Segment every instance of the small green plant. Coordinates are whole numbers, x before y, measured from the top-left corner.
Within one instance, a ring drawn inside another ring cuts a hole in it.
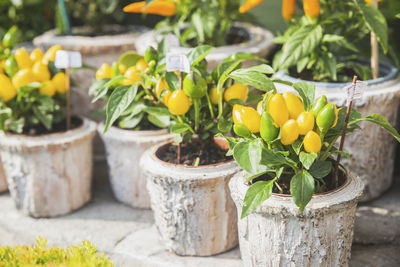
[[[215,46],[227,45],[227,32],[231,29],[233,22],[248,19],[248,17],[243,14],[259,4],[264,0],[201,0],[197,1],[187,0],[173,0],[169,1],[159,0],[148,0],[131,4],[124,8],[125,12],[137,13],[154,14],[165,16],[167,18],[157,24],[156,29],[160,34],[174,33],[178,38],[182,46],[191,47],[204,44]]]
[[[368,80],[373,77],[369,66],[361,63],[359,59],[370,59],[370,32],[374,33],[384,53],[388,52],[395,61],[398,57],[388,42],[388,26],[385,18],[379,10],[361,0],[331,0],[309,1],[303,1],[304,13],[287,17],[289,26],[284,34],[275,38],[275,42],[282,45],[282,49],[276,54],[273,64],[274,69],[288,71],[291,75],[308,80],[321,81],[347,82],[351,81],[353,74],[357,74],[362,80]]]
[[[55,247],[47,248],[47,240],[40,237],[38,237],[35,245],[29,246],[28,245],[22,246],[0,246],[0,266],[8,267],[19,266],[59,266],[74,267],[78,266],[85,267],[103,267],[114,266],[103,253],[99,254],[97,252],[97,248],[92,245],[89,241],[83,241],[81,245],[64,248]]]
[[[267,65],[261,65],[254,67],[236,70],[230,73],[229,77],[243,84],[252,86],[266,93],[258,105],[257,111],[250,107],[235,105],[233,109],[234,131],[238,137],[226,137],[230,147],[229,154],[233,155],[239,166],[247,172],[247,181],[249,185],[244,201],[241,217],[245,217],[256,209],[262,203],[271,196],[272,192],[292,195],[295,204],[303,211],[311,199],[314,193],[321,193],[336,189],[345,179],[347,172],[335,159],[335,155],[351,156],[340,148],[336,147],[337,140],[342,136],[343,130],[348,124],[347,133],[360,129],[358,123],[364,121],[375,123],[385,129],[400,142],[400,135],[388,122],[386,118],[378,114],[362,117],[360,113],[352,108],[347,116],[346,108],[337,109],[335,105],[327,102],[326,96],[322,96],[315,101],[315,84],[304,82],[291,83],[275,80],[275,82],[282,82],[292,87],[293,91],[297,91],[298,95],[287,92],[283,94],[277,93],[273,80],[264,74],[273,74],[272,68]]]

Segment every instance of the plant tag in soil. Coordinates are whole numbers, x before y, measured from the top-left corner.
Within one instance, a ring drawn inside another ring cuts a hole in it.
[[[80,53],[76,51],[72,51],[60,50],[56,52],[55,62],[55,66],[60,69],[73,68],[78,68],[82,66],[82,57]]]
[[[167,72],[179,71],[182,72],[190,73],[190,64],[189,60],[186,55],[177,53],[169,52],[166,57],[166,66]]]
[[[362,98],[362,97],[367,85],[365,82],[357,80],[356,84],[352,84],[348,86],[347,86],[343,89],[346,91],[347,97],[347,105],[353,100],[355,99]]]

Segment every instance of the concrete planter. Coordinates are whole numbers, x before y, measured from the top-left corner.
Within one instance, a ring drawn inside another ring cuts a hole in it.
[[[249,37],[249,41],[238,44],[218,47],[211,52],[207,57],[208,64],[208,68],[211,69],[215,68],[222,60],[238,52],[247,52],[259,57],[264,58],[272,51],[275,45],[272,41],[274,35],[269,31],[265,29],[245,23],[236,23],[235,26],[240,29],[245,31]],[[155,31],[151,30],[140,35],[136,40],[136,48],[139,54],[145,55],[144,54],[148,46],[156,47],[157,40],[161,38],[156,35]],[[172,47],[170,51],[174,52],[187,54],[190,50],[190,48],[182,47]],[[244,62],[244,66],[250,66],[255,64],[255,61],[249,61]]]
[[[155,224],[167,249],[179,255],[208,256],[226,251],[236,246],[238,242],[237,233],[237,216],[235,207],[230,195],[228,184],[231,178],[240,169],[234,161],[218,164],[195,167],[171,164],[160,160],[155,153],[165,148],[167,144],[162,144],[147,150],[143,156],[140,163],[147,180],[147,187],[150,195],[152,208],[154,212]]]
[[[124,32],[120,34],[93,36],[95,37],[79,35],[79,33],[88,31],[89,27],[79,27],[73,28],[74,35],[70,36],[65,36],[57,35],[57,30],[51,30],[37,37],[33,41],[34,45],[46,50],[53,45],[59,44],[66,50],[71,50],[78,51],[82,54],[83,62],[88,65],[98,68],[104,63],[111,63],[118,60],[122,53],[131,50],[135,50],[134,42],[137,37],[139,32],[143,32],[144,28],[132,27],[124,27],[116,25],[110,25],[104,28],[105,32]],[[76,86],[72,88],[73,92],[72,97],[73,108],[74,114],[78,114],[81,116],[89,116],[90,113],[104,106],[101,100],[91,104],[92,99],[87,93],[95,77],[95,70],[83,69],[72,73],[72,78]]]
[[[139,160],[143,153],[149,148],[160,143],[173,140],[173,134],[168,134],[167,130],[138,131],[121,129],[116,127],[112,127],[103,135],[102,133],[104,128],[104,124],[99,124],[98,131],[105,145],[108,166],[109,168],[109,178],[113,193],[116,199],[121,202],[137,208],[150,208],[150,199],[146,187],[146,180],[139,166]]]
[[[92,168],[92,142],[96,129],[95,123],[85,119],[80,127],[66,132],[56,133],[32,137],[21,135],[2,135],[0,139],[0,152],[11,195],[17,208],[29,215],[35,217],[50,217],[68,213],[81,207],[90,200],[91,194]]]
[[[376,198],[382,195],[392,184],[395,159],[396,146],[397,144],[395,139],[383,129],[376,125],[368,122],[364,122],[360,123],[362,130],[358,130],[346,137],[345,150],[352,155],[352,161],[342,159],[345,166],[359,176],[365,185],[365,193],[361,201],[368,201]],[[359,111],[364,116],[374,113],[378,113],[386,117],[392,125],[397,125],[397,115],[400,104],[400,76],[396,68],[386,63],[380,63],[380,69],[383,77],[373,80],[366,81],[367,87],[362,98],[356,99],[353,103],[353,107]],[[317,88],[316,93],[316,97],[325,94],[330,102],[334,103],[338,106],[346,106],[346,93],[343,89],[348,83],[326,83],[314,82]],[[293,82],[302,81],[286,75],[282,72],[278,72],[275,76],[281,79]],[[278,90],[286,90],[289,88],[284,85],[278,84]]]
[[[329,193],[314,195],[302,214],[294,203],[291,196],[283,196],[274,194],[261,205],[257,210],[238,222],[240,249],[244,266],[270,267],[281,266],[348,266],[350,258],[354,224],[357,201],[363,191],[363,184],[358,177],[350,175],[346,183],[336,190]],[[229,184],[232,197],[237,207],[238,214],[241,214],[243,200],[248,187],[245,183],[245,172],[240,172],[234,176]]]
[[[8,188],[6,178],[4,172],[3,166],[1,162],[1,158],[0,161],[0,193],[7,191]]]

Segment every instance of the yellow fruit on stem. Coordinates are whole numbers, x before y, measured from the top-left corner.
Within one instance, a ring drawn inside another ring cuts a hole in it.
[[[243,101],[244,102],[246,101],[248,92],[248,86],[236,83],[234,84],[225,90],[224,95],[224,99],[227,103],[228,102],[233,99],[238,99]]]
[[[125,74],[126,70],[127,72],[127,67],[123,64],[119,64],[119,70],[121,74]]]
[[[106,78],[112,78],[112,70],[108,63],[103,63],[101,67],[96,71],[96,79],[98,80]]]
[[[63,48],[59,45],[55,45],[51,47],[50,47],[46,52],[43,57],[42,62],[42,63],[46,65],[50,62],[48,61],[55,61],[56,53],[58,51],[62,49]]]
[[[251,133],[256,133],[260,131],[260,127],[261,117],[259,113],[253,108],[235,104],[232,111],[232,115],[234,123],[236,124],[240,123],[245,125]]]
[[[304,108],[303,104],[301,100],[298,96],[293,94],[289,92],[285,92],[283,95],[289,114],[289,118],[292,119],[296,120],[300,113],[304,111]]]
[[[183,115],[187,113],[190,107],[190,101],[188,97],[186,95],[183,90],[175,90],[171,95],[169,98],[168,103],[168,108],[171,113],[175,115]]]
[[[55,88],[58,93],[63,94],[66,92],[67,86],[67,80],[66,75],[62,72],[58,72],[52,79],[52,84],[53,84]]]
[[[292,119],[290,120],[289,120],[284,124],[282,125],[281,130],[281,143],[284,145],[290,145],[296,141],[298,139],[299,135],[299,127],[297,121],[296,121]]]
[[[6,75],[2,74],[0,74],[0,98],[3,99],[4,102],[7,102],[12,99],[17,95],[17,91],[15,87],[13,85],[11,81]]]
[[[304,111],[298,116],[297,121],[299,128],[299,134],[301,135],[305,135],[314,128],[315,120],[313,114],[310,112]]]
[[[37,48],[33,50],[30,55],[30,58],[33,63],[37,62],[42,60],[44,55],[43,56],[43,51],[42,53],[41,49]]]
[[[306,135],[303,141],[304,148],[306,151],[307,152],[312,152],[317,153],[321,150],[322,144],[321,140],[319,135],[313,131],[309,131]]]
[[[270,114],[274,121],[276,125],[280,127],[281,126],[289,119],[289,112],[284,99],[282,95],[278,93],[270,96],[268,100],[267,107],[267,112]]]
[[[217,87],[213,87],[210,92],[209,97],[210,95],[210,100],[212,104],[217,105],[218,103],[218,89]]]
[[[53,97],[56,92],[56,89],[52,81],[49,80],[44,82],[42,87],[39,88],[40,95],[41,94],[46,95],[50,97]]]
[[[50,73],[48,69],[47,65],[45,65],[41,62],[40,61],[33,64],[32,71],[36,77],[39,82],[43,82],[49,80],[50,80]]]
[[[15,88],[17,88],[17,89],[25,85],[27,85],[36,81],[37,81],[37,77],[36,77],[31,69],[21,69],[23,70],[19,70],[13,77],[12,82]]]
[[[127,69],[124,75],[127,78],[121,82],[123,83],[121,84],[125,85],[129,85],[142,81],[142,77],[138,74],[136,67],[131,67]]]
[[[32,62],[30,58],[30,56],[26,50],[22,48],[16,50],[14,55],[15,59],[17,62],[19,69],[31,68],[32,66]]]
[[[169,90],[168,84],[165,80],[161,79],[162,80],[159,80],[156,86],[156,94],[159,99],[162,97],[162,103],[164,103],[167,107],[169,98],[171,96],[171,92]],[[162,92],[164,91],[164,93]],[[163,93],[163,96],[162,94]]]
[[[135,68],[136,66],[137,71],[143,71],[147,69],[148,67],[148,65],[144,59],[143,58],[141,59],[137,62]]]

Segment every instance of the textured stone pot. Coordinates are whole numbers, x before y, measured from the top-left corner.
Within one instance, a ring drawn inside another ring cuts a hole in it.
[[[109,25],[104,28],[104,32],[123,32],[120,34],[94,36],[83,36],[78,34],[88,31],[89,27],[79,27],[73,28],[74,35],[71,36],[57,35],[57,30],[51,30],[37,37],[33,41],[34,45],[46,50],[53,45],[59,44],[66,50],[71,50],[78,51],[82,54],[83,62],[86,64],[96,68],[100,67],[102,63],[111,63],[118,60],[122,53],[135,49],[134,41],[137,37],[139,32],[143,32],[144,28],[132,27],[126,27],[115,25]],[[91,103],[92,97],[88,95],[88,91],[95,77],[95,70],[87,69],[82,69],[73,73],[72,76],[75,86],[71,89],[73,90],[72,99],[74,113],[83,116],[88,116],[92,112],[103,106],[102,102]]]
[[[240,252],[245,266],[269,267],[282,266],[316,266],[320,267],[331,266],[347,266],[350,260],[353,231],[357,201],[363,191],[363,184],[358,177],[350,175],[345,184],[336,190],[329,193],[314,195],[302,214],[294,203],[292,197],[274,194],[252,213],[243,219],[238,220]],[[242,171],[235,175],[229,184],[232,197],[237,207],[238,214],[241,214],[243,200],[248,187],[245,183],[245,173]]]
[[[1,158],[0,160],[0,193],[7,191],[8,188],[6,179],[2,163],[1,162]]]
[[[92,140],[96,131],[96,124],[88,120],[84,120],[81,126],[66,132],[43,135],[34,137],[21,135],[2,135],[0,139],[0,152],[11,195],[14,200],[17,209],[33,217],[50,217],[68,213],[81,207],[91,199],[92,164]]]
[[[238,44],[218,47],[211,52],[207,57],[208,64],[208,68],[211,69],[215,68],[222,60],[238,52],[247,52],[259,57],[264,58],[272,51],[275,45],[272,41],[274,35],[269,31],[260,27],[245,23],[236,23],[235,26],[240,29],[245,31],[249,38],[248,41]],[[136,40],[136,48],[139,54],[145,55],[144,54],[148,46],[156,47],[157,40],[161,38],[156,35],[155,31],[151,30],[140,35]],[[190,48],[182,47],[171,47],[172,52],[182,53],[187,54],[190,50]],[[250,66],[255,64],[255,61],[245,61],[244,66]]]
[[[392,184],[395,160],[395,156],[397,143],[395,139],[383,129],[376,125],[368,122],[364,122],[360,123],[362,130],[356,130],[354,133],[347,135],[344,150],[352,155],[352,160],[343,159],[345,166],[359,176],[365,185],[365,193],[361,201],[369,201],[382,195]],[[378,113],[386,117],[392,125],[396,125],[397,121],[397,113],[400,106],[400,76],[396,68],[385,63],[380,63],[380,69],[383,77],[373,80],[366,81],[367,85],[362,98],[356,99],[353,103],[353,107],[366,116],[374,113]],[[343,89],[348,83],[324,83],[314,82],[317,88],[316,93],[316,97],[325,94],[329,101],[339,106],[345,106],[347,94]],[[282,72],[278,72],[275,76],[281,79],[293,82],[297,82],[301,80],[286,75]],[[278,90],[287,90],[288,86],[277,84]]]
[[[208,256],[226,251],[236,246],[238,242],[237,233],[237,216],[235,207],[230,195],[228,184],[231,178],[240,169],[234,161],[218,164],[195,167],[171,164],[160,160],[156,154],[166,148],[166,144],[161,144],[146,151],[141,160],[141,167],[147,179],[147,187],[150,195],[152,208],[154,212],[155,224],[166,247],[171,251],[179,255]]]
[[[130,130],[126,130],[115,127],[111,127],[104,135],[102,133],[104,128],[104,124],[99,124],[98,131],[105,145],[107,161],[109,169],[109,178],[113,193],[116,199],[121,202],[137,208],[150,208],[150,199],[146,187],[146,180],[139,166],[139,160],[143,153],[149,148],[155,145],[167,141],[171,141],[174,135],[168,134],[167,130],[138,131]]]

